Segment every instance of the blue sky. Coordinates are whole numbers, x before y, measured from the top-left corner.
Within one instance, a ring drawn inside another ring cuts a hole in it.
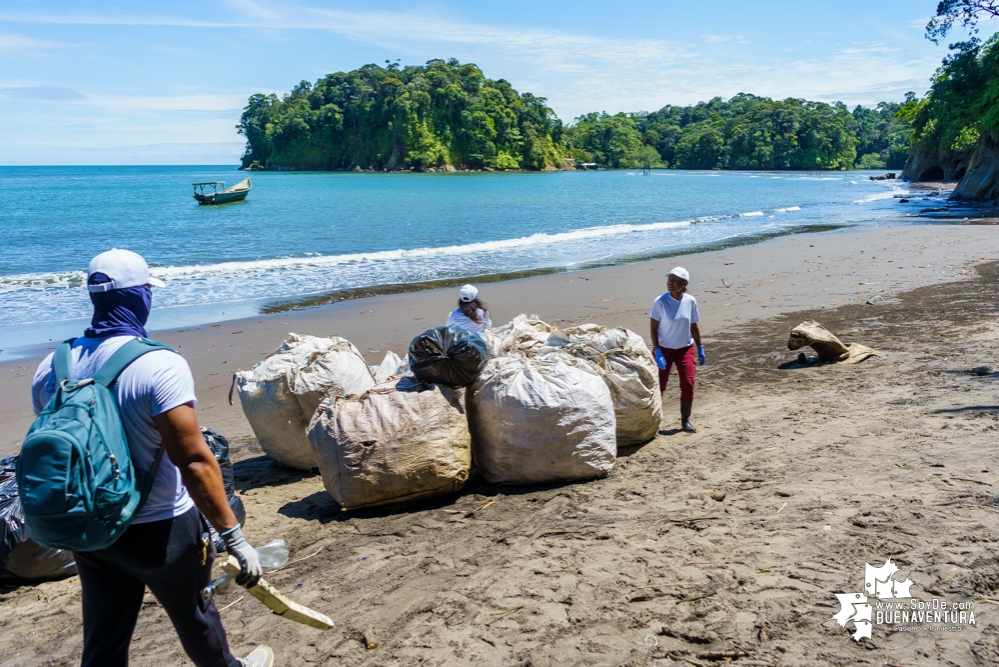
[[[489,78],[506,78],[519,90],[544,96],[565,122],[586,111],[639,111],[747,92],[781,98],[789,96],[872,105],[881,100],[900,100],[908,89],[922,94],[947,48],[924,40],[923,29],[936,0],[842,0],[835,2],[668,0],[621,2],[509,0],[503,3],[461,2],[352,2],[231,0],[190,2],[56,2],[3,0],[0,13],[0,164],[224,164],[237,162],[244,144],[233,128],[250,93],[285,93],[298,81],[389,59],[411,64],[451,57],[479,64]],[[996,30],[991,22],[983,24],[983,36]]]

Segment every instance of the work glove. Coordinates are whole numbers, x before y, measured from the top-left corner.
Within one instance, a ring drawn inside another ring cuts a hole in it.
[[[706,357],[703,345],[698,345],[697,350],[698,364],[701,366],[705,365],[706,361]]]
[[[660,370],[666,370],[667,365],[663,354],[661,348],[656,348],[654,352],[654,359],[657,366]]]
[[[258,553],[246,540],[241,532],[241,528],[239,524],[233,528],[219,535],[225,543],[227,551],[239,561],[240,567],[240,573],[236,578],[236,583],[248,589],[257,584],[263,573]]]

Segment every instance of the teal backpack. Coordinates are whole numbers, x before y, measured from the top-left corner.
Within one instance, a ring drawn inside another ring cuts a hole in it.
[[[72,380],[71,339],[58,347],[53,357],[56,390],[44,410],[37,416],[22,445],[16,468],[16,479],[25,520],[31,537],[43,547],[76,551],[92,551],[109,547],[126,530],[147,498],[163,453],[161,446],[148,477],[139,476],[132,465],[130,452],[115,396],[112,389],[122,371],[139,357],[155,350],[172,349],[162,344],[141,337],[126,343],[113,353],[93,378]]]

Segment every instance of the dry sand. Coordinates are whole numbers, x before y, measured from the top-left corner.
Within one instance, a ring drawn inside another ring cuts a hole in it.
[[[526,488],[494,487],[475,480],[458,496],[408,507],[341,513],[317,477],[281,469],[260,454],[239,407],[226,403],[232,369],[248,368],[276,346],[286,332],[344,335],[376,363],[389,348],[402,354],[410,337],[442,321],[451,306],[452,291],[382,297],[157,336],[186,355],[198,379],[201,421],[235,440],[237,483],[248,510],[247,534],[254,543],[285,536],[299,562],[269,577],[292,597],[333,616],[337,627],[325,634],[272,617],[251,597],[219,597],[231,644],[239,652],[265,641],[277,649],[282,664],[405,665],[666,665],[675,657],[705,663],[699,652],[744,647],[756,656],[735,664],[999,665],[999,595],[999,502],[995,436],[999,421],[998,373],[996,356],[999,234],[994,226],[925,226],[851,230],[778,239],[763,244],[640,264],[489,285],[482,290],[498,323],[526,310],[552,321],[622,325],[646,335],[648,304],[663,288],[663,272],[678,262],[691,270],[710,364],[699,370],[695,412],[698,434],[677,433],[676,387],[667,392],[663,432],[647,445],[623,450],[613,476],[588,483]],[[879,566],[890,555],[914,583],[913,596],[975,602],[976,624],[957,632],[903,633],[878,625],[871,641],[858,644],[830,618],[840,609],[834,594],[863,591],[864,562]],[[0,593],[1,665],[76,664],[81,644],[79,585],[75,579]],[[818,319],[846,340],[872,345],[885,355],[856,366],[798,367],[784,345],[790,328],[804,319]],[[133,641],[133,665],[187,664],[163,610],[148,596]],[[28,388],[36,360],[19,376],[2,368],[0,421],[6,428],[0,451],[12,453],[30,422]]]

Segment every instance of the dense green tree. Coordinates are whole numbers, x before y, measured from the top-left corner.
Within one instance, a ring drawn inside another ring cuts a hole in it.
[[[883,102],[873,109],[858,105],[852,113],[856,125],[858,168],[867,169],[885,168],[894,169],[901,169],[905,164],[911,140],[912,132],[908,122],[896,117],[903,105]],[[914,99],[914,93],[907,93],[907,100]]]
[[[833,105],[791,98],[782,101],[742,93],[728,100],[717,98],[691,106],[666,106],[652,113],[585,113],[565,129],[542,97],[515,91],[506,80],[488,80],[477,66],[453,60],[430,60],[425,66],[367,65],[354,71],[329,74],[313,84],[303,80],[284,96],[256,94],[249,98],[237,130],[247,138],[244,166],[254,163],[270,168],[330,170],[360,168],[387,169],[457,167],[539,170],[559,166],[566,158],[610,168],[651,166],[690,169],[845,169],[858,163],[867,168],[899,167],[909,142],[908,107],[884,103],[873,109],[857,107],[852,113],[839,103]],[[973,128],[961,136],[970,142]]]
[[[256,162],[265,167],[324,170],[360,167],[382,169],[419,168],[452,166],[505,169],[543,169],[555,166],[561,161],[561,123],[543,99],[528,93],[521,95],[505,80],[487,80],[477,66],[453,60],[430,60],[425,66],[367,65],[351,72],[330,74],[313,84],[304,80],[283,97],[252,95],[236,129],[248,139],[243,166]]]
[[[855,120],[846,107],[796,99],[779,101],[741,93],[727,101],[720,98],[685,107],[669,105],[653,113],[631,115],[636,135],[644,145],[655,149],[663,165],[685,169],[825,169],[852,168],[856,159]],[[566,133],[573,148],[585,146],[575,136],[596,117],[592,113],[579,119]],[[620,118],[620,114],[604,120]]]
[[[612,116],[605,113],[592,113],[576,118],[572,127],[566,131],[566,144],[570,157],[581,163],[594,162],[602,166],[617,168],[622,167],[660,166],[660,157],[656,150],[643,144],[643,138],[640,134],[633,116],[621,113]]]
[[[932,86],[926,97],[920,100],[908,99],[896,116],[912,124],[912,148],[922,149],[938,156],[941,161],[961,161],[984,137],[999,144],[999,35],[995,35],[983,44],[976,38],[951,45],[952,53],[946,57],[934,76]]]

